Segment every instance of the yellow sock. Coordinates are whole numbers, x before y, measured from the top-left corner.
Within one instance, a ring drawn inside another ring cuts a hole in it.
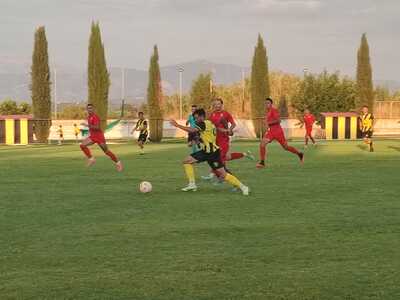
[[[232,185],[236,187],[240,187],[242,184],[236,177],[232,175],[227,173],[224,179],[226,180],[224,181],[226,181]]]
[[[184,164],[184,167],[186,175],[189,181],[189,183],[195,183],[195,178],[194,169],[192,164]]]

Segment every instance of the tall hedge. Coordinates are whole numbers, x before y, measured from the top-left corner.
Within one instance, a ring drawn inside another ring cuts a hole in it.
[[[259,34],[257,44],[255,48],[254,53],[252,64],[251,75],[251,113],[256,134],[259,138],[265,131],[263,119],[265,115],[265,103],[264,105],[265,98],[269,96],[270,92],[268,69],[268,60],[265,46],[261,36]]]
[[[46,37],[45,28],[42,26],[37,29],[34,36],[34,47],[32,56],[31,75],[31,84],[30,86],[31,90],[32,108],[34,119],[36,120],[35,125],[35,134],[38,141],[42,143],[46,142],[49,136],[51,124],[51,88],[49,63],[48,54],[48,45]]]
[[[88,51],[88,102],[94,105],[95,109],[101,120],[101,127],[104,131],[107,125],[108,107],[108,96],[110,83],[109,74],[107,69],[104,46],[102,42],[99,23],[92,22]]]
[[[153,51],[150,61],[149,72],[149,77],[147,93],[147,100],[148,106],[149,118],[150,140],[156,142],[161,142],[163,135],[163,117],[162,104],[163,97],[162,93],[161,78],[159,63],[159,59],[158,48],[155,44]]]
[[[357,80],[357,99],[356,108],[358,109],[365,105],[369,106],[369,107],[372,112],[374,101],[374,93],[372,75],[372,68],[370,60],[369,47],[366,35],[364,32],[361,39],[361,43],[357,55],[357,72],[356,76]]]

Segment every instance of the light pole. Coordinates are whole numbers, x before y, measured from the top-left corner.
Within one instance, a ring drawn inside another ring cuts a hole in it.
[[[245,71],[246,70],[242,69],[242,112],[244,112],[245,100]]]
[[[124,114],[125,96],[125,68],[121,68],[121,96],[122,100],[121,109],[121,118],[122,118]]]
[[[183,118],[182,101],[182,88],[183,74],[184,70],[183,66],[179,66],[177,69],[179,74],[179,119],[182,120]]]
[[[55,67],[54,68],[54,72],[53,70],[54,74],[54,118],[57,119],[57,71]]]
[[[308,69],[309,68],[305,67],[303,69],[303,76],[306,77],[308,73]]]
[[[124,101],[125,95],[125,68],[121,68],[121,95],[122,101]]]

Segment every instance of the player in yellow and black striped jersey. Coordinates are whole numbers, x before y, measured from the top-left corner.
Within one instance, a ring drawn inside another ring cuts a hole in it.
[[[139,118],[134,129],[133,129],[131,134],[133,134],[134,131],[139,131],[138,144],[140,148],[140,153],[141,155],[144,154],[144,145],[147,140],[148,136],[148,124],[144,117],[144,113],[143,112],[139,112],[138,115]]]
[[[370,151],[370,153],[374,151],[372,139],[373,133],[374,121],[374,117],[372,113],[369,113],[369,110],[367,106],[363,106],[362,110],[362,114],[360,116],[360,120],[359,122],[360,128],[364,142],[369,145]]]
[[[212,122],[206,119],[206,114],[204,109],[197,109],[193,114],[196,122],[195,127],[188,127],[178,124],[175,120],[171,120],[170,124],[187,132],[199,133],[200,137],[200,146],[201,150],[193,153],[184,159],[183,163],[186,175],[189,181],[189,185],[181,190],[184,191],[196,191],[197,189],[194,172],[193,164],[197,163],[206,162],[208,163],[210,167],[218,173],[219,177],[236,187],[241,189],[243,195],[249,195],[249,188],[243,184],[234,176],[226,172],[224,165],[221,159],[220,150],[216,142],[216,129]]]

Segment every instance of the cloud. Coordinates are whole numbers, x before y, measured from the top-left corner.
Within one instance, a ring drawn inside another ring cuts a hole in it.
[[[294,9],[296,10],[300,9],[313,10],[317,9],[321,6],[321,2],[318,0],[246,0],[247,4],[251,7],[252,5],[256,7],[257,8],[270,9],[274,10],[275,9],[282,10],[280,9],[286,10],[290,10]]]

